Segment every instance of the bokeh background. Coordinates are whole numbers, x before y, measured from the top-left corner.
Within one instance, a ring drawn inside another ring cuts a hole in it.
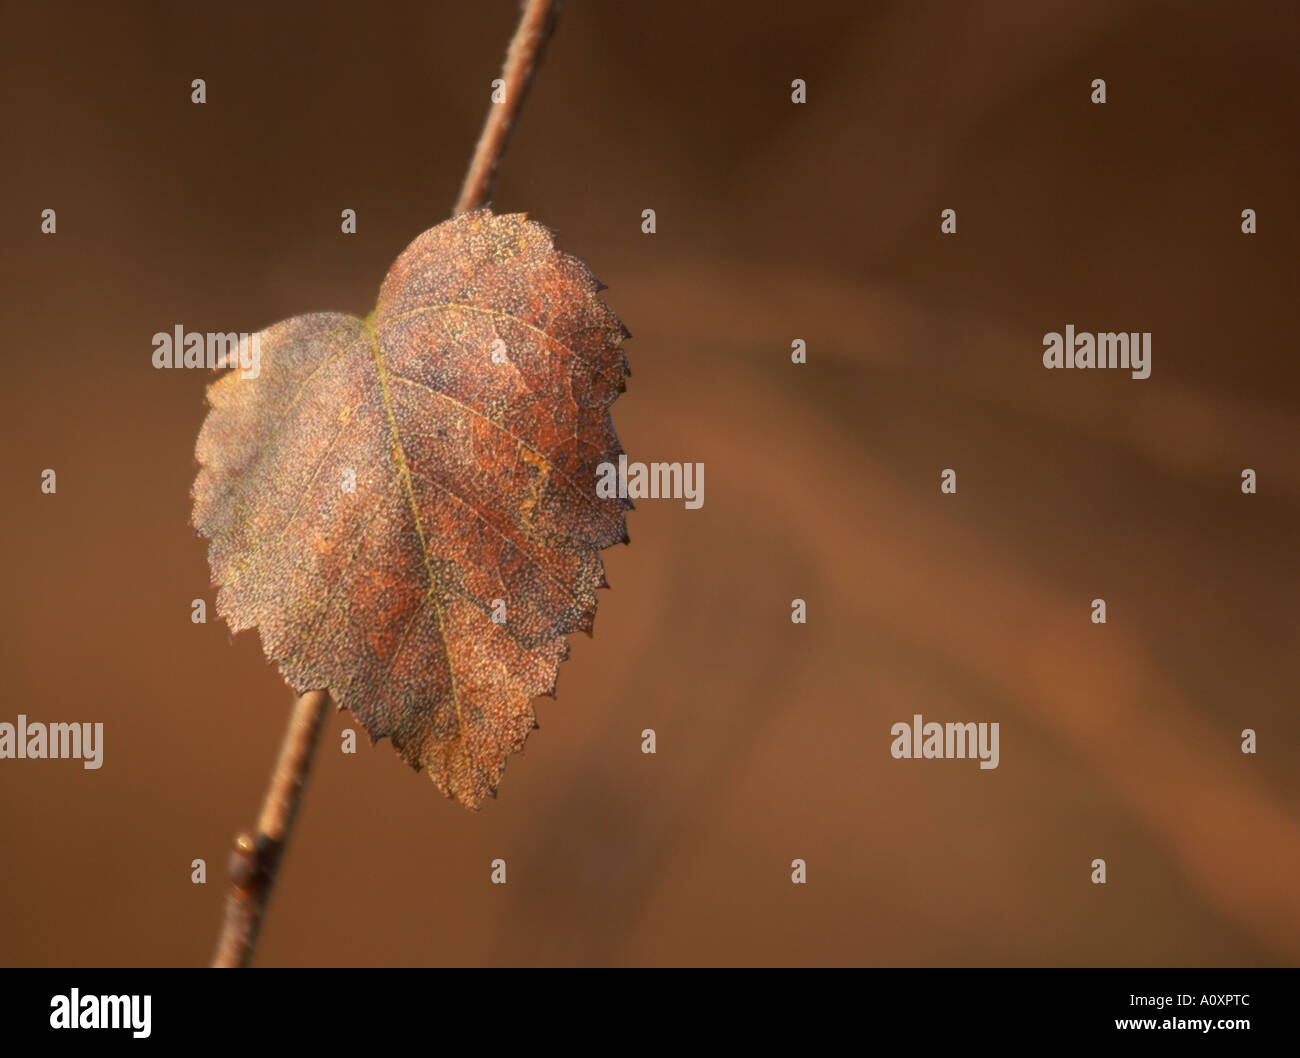
[[[384,743],[340,753],[347,714],[332,714],[257,955],[260,965],[587,964],[1277,965],[1300,960],[1300,721],[1296,708],[1300,416],[1296,292],[1300,26],[1293,4],[803,3],[567,5],[505,161],[494,204],[539,218],[610,287],[604,296],[630,327],[632,377],[613,414],[631,458],[704,461],[705,507],[646,500],[629,517],[631,545],[610,549],[594,638],[579,636],[525,753],[510,762],[497,800],[476,815],[443,798]],[[0,297],[7,345],[0,394],[1,720],[103,721],[106,763],[0,761],[0,963],[15,965],[203,965],[217,935],[230,837],[255,819],[291,697],[253,635],[190,622],[191,599],[213,600],[204,546],[187,524],[206,373],[151,368],[155,330],[253,330],[310,310],[369,311],[387,266],[413,236],[449,214],[517,13],[513,4],[4,4],[1,19]],[[1153,376],[1043,370],[1042,334],[1065,327],[1153,331]],[[1001,723],[1001,767],[890,759],[890,725],[920,712],[928,719]],[[942,468],[958,470],[958,496],[939,495]],[[790,624],[791,598],[808,600],[808,626]],[[1241,468],[1258,471],[1259,495],[1240,494]],[[943,208],[958,210],[958,235],[939,235]],[[1109,624],[1090,624],[1092,598],[1107,598]],[[508,885],[488,884],[495,857],[508,860]],[[1088,102],[1093,77],[1107,79],[1109,103]],[[1108,860],[1108,885],[1089,883],[1093,858]],[[357,210],[358,234],[340,235],[341,209]],[[192,78],[207,79],[208,104],[190,104]],[[1242,728],[1258,731],[1258,755],[1240,753]],[[57,496],[39,492],[44,467],[58,470]],[[657,756],[639,753],[644,727],[658,731]],[[808,104],[790,104],[792,78],[808,81]],[[808,342],[808,365],[790,365],[793,338]],[[808,861],[808,885],[790,884],[793,858]],[[45,207],[57,209],[58,235],[39,234]],[[1245,207],[1258,211],[1259,234],[1239,233]],[[208,884],[190,884],[194,857],[207,859]],[[640,233],[643,208],[657,209],[658,234]]]

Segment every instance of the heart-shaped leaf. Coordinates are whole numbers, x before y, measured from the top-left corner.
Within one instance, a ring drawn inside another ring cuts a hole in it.
[[[596,497],[597,466],[622,454],[608,410],[625,385],[624,326],[596,295],[602,287],[579,261],[555,250],[550,231],[522,215],[495,215],[483,209],[460,215],[421,234],[392,265],[370,317],[325,313],[296,317],[261,332],[258,377],[233,369],[208,388],[209,413],[198,438],[193,526],[210,540],[209,559],[219,612],[235,632],[257,626],[266,653],[297,692],[324,687],[365,726],[373,741],[386,736],[410,765],[425,769],[445,793],[472,807],[494,792],[507,760],[536,725],[530,698],[554,692],[557,668],[568,652],[566,633],[593,628],[597,588],[606,585],[598,550],[626,539],[624,499]]]

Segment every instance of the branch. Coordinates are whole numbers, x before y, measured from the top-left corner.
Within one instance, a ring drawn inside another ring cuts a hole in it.
[[[505,95],[503,101],[491,105],[453,213],[459,214],[487,203],[493,189],[498,163],[507,146],[514,123],[527,96],[533,75],[539,65],[556,20],[556,4],[551,0],[527,0],[514,36],[508,48],[502,74]]]
[[[236,837],[228,866],[232,886],[212,966],[217,968],[248,967],[295,818],[330,700],[327,690],[312,690],[296,700],[254,836],[244,832]],[[554,25],[556,14],[554,0],[527,0],[514,36],[508,48],[503,73],[506,100],[491,107],[454,212],[458,214],[483,204],[491,192],[497,167]]]
[[[237,836],[228,864],[232,888],[227,900],[223,926],[211,966],[219,968],[246,967],[249,962],[299,805],[330,700],[327,691],[314,689],[296,700],[260,816],[255,837],[244,832]]]

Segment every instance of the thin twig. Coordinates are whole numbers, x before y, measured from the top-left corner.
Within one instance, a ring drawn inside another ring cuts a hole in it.
[[[255,833],[237,835],[228,865],[232,884],[212,966],[217,968],[248,967],[299,805],[330,700],[326,690],[312,690],[296,699]],[[491,191],[496,170],[556,19],[556,4],[551,0],[528,0],[508,50],[503,71],[506,96],[501,104],[492,104],[454,212],[460,213],[485,203]]]
[[[533,75],[541,60],[556,20],[556,4],[551,0],[527,0],[514,36],[508,48],[502,74],[505,95],[502,102],[491,105],[453,213],[459,214],[488,202],[494,185],[497,167],[529,89]]]
[[[254,836],[246,833],[238,835],[228,863],[232,887],[227,899],[223,926],[211,966],[219,968],[246,967],[249,962],[297,811],[330,700],[327,691],[313,690],[296,699]]]

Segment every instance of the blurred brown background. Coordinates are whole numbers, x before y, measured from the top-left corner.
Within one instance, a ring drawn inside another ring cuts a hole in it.
[[[1300,742],[1295,670],[1300,411],[1295,350],[1300,26],[1293,5],[813,3],[750,5],[568,3],[506,160],[494,203],[558,228],[560,247],[588,262],[631,331],[632,379],[613,416],[631,458],[705,461],[705,508],[645,500],[629,518],[632,545],[610,550],[594,639],[579,636],[525,754],[511,760],[497,801],[475,815],[444,799],[383,743],[343,757],[333,714],[256,959],[273,964],[1293,964],[1300,959]],[[190,599],[212,600],[204,545],[187,526],[206,373],[151,368],[155,330],[252,330],[315,309],[368,312],[389,262],[453,203],[517,14],[512,3],[2,5],[1,281],[7,349],[0,414],[4,596],[0,720],[104,721],[106,763],[0,761],[0,963],[23,965],[204,964],[216,937],[230,836],[254,820],[291,698],[253,635],[190,622]],[[1153,377],[1042,369],[1042,334],[1065,327],[1153,331]],[[917,712],[937,721],[1000,721],[1002,765],[890,759],[890,725]],[[958,469],[959,495],[939,495],[942,468]],[[1110,623],[1091,625],[1089,600],[1106,597]],[[1092,858],[1108,860],[1109,885],[1089,884]],[[809,625],[789,623],[793,597],[808,599]],[[1259,472],[1259,495],[1240,494],[1241,468]],[[1259,731],[1259,755],[1240,753],[1241,728]],[[494,857],[509,862],[508,885],[488,884]],[[644,727],[658,730],[658,756],[638,752]],[[358,211],[358,235],[339,234],[341,209]],[[789,364],[792,338],[808,341],[808,365]],[[640,234],[641,209],[658,210],[658,235]],[[58,470],[58,495],[40,494],[42,468]],[[208,860],[208,885],[190,884],[192,858]],[[1107,79],[1109,103],[1088,102],[1093,77]],[[952,207],[959,234],[940,236],[939,211]],[[792,858],[808,861],[808,885],[790,884]],[[207,79],[208,104],[190,104],[192,78]],[[1258,211],[1259,235],[1239,233],[1245,207]],[[808,104],[790,104],[792,78],[808,81]],[[57,236],[38,232],[45,207],[57,209]]]

